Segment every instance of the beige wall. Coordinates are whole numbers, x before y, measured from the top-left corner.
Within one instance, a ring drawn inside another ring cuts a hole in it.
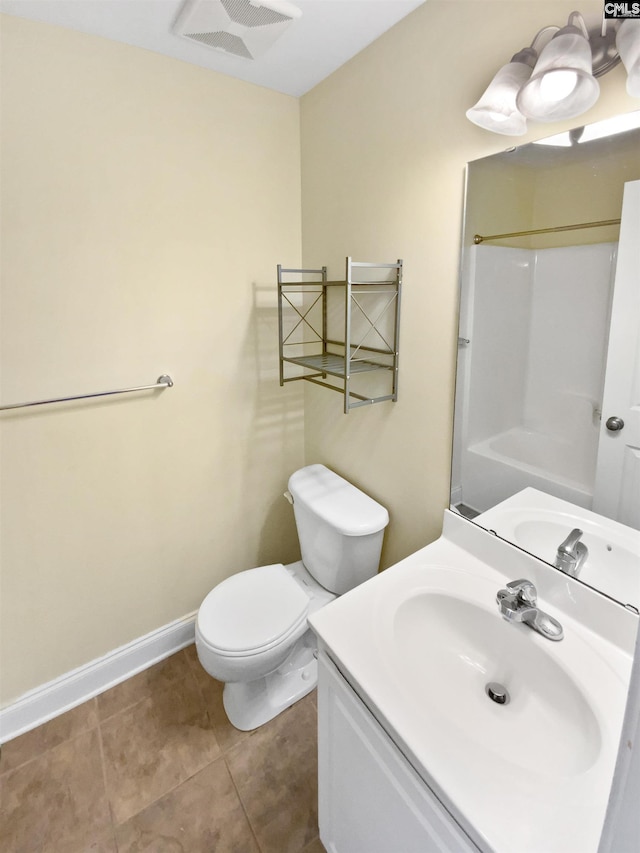
[[[466,246],[472,245],[474,234],[489,235],[531,229],[535,205],[536,175],[535,171],[521,164],[515,164],[506,156],[492,156],[475,163],[468,173],[465,193],[464,232],[463,238]],[[502,241],[492,241],[492,245],[507,245],[513,247],[530,247],[530,237],[520,237]]]
[[[540,228],[559,223],[598,221],[620,218],[624,186],[626,182],[640,179],[640,152],[637,135],[627,146],[620,144],[616,157],[594,164],[593,158],[564,167],[549,168],[536,175],[536,182],[533,227]],[[558,246],[587,244],[619,240],[619,225],[614,226],[537,236],[531,243],[537,247],[548,248]]]
[[[290,506],[282,497],[289,473],[303,463],[302,393],[298,386],[278,387],[277,326],[273,295],[276,263],[300,263],[300,180],[299,101],[130,46],[5,16],[2,20],[2,399],[4,403],[152,383],[164,371],[175,379],[173,390],[2,414],[2,684],[4,705],[28,690],[196,609],[214,583],[240,569],[299,556]]]
[[[405,262],[398,403],[358,409],[342,416],[338,397],[311,386],[305,390],[306,458],[326,462],[383,501],[392,514],[383,558],[386,566],[438,536],[448,497],[458,289],[458,263],[465,163],[515,145],[514,139],[490,134],[468,123],[463,112],[477,100],[499,66],[532,39],[538,29],[550,23],[563,24],[574,3],[519,0],[496,2],[430,0],[302,99],[303,225],[303,262],[307,265],[328,263],[330,276],[341,272],[346,254],[360,260],[391,260],[401,256]],[[602,78],[599,104],[577,122],[533,126],[525,141],[637,107],[639,103],[626,95],[622,67]],[[580,10],[597,18],[602,12],[601,2],[582,2]]]
[[[302,146],[298,101],[134,48],[21,20],[2,18],[3,230],[2,399],[8,402],[150,382],[165,370],[174,376],[176,387],[165,392],[2,415],[3,702],[195,609],[211,585],[239,568],[298,555],[290,507],[279,497],[290,472],[303,462],[324,461],[388,505],[392,516],[384,557],[385,566],[438,536],[448,495],[456,324],[458,255],[465,163],[514,143],[471,126],[463,116],[500,64],[573,4],[524,0],[449,2],[430,1],[301,100]],[[304,429],[300,386],[277,387],[277,335],[272,296],[275,263],[298,264],[302,246],[305,264],[326,263],[341,276],[346,254],[359,259],[405,259],[399,402],[342,413],[339,395],[311,386],[304,389]],[[638,107],[625,93],[620,68],[602,81],[603,96],[586,121]],[[303,241],[300,236],[300,151],[303,159]],[[528,139],[548,135],[550,129],[538,125]],[[590,1],[581,8],[597,13],[602,4]]]

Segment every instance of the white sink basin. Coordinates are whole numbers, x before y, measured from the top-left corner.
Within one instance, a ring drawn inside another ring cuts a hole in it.
[[[582,689],[554,659],[551,641],[532,637],[532,628],[507,622],[499,616],[495,603],[491,610],[441,591],[423,591],[402,601],[393,614],[393,645],[385,650],[385,657],[403,683],[409,678],[414,701],[421,703],[426,718],[454,743],[472,739],[496,756],[530,772],[568,776],[584,772],[597,760],[601,744],[599,724]],[[510,699],[508,704],[496,704],[484,689],[489,682],[497,682],[507,688]],[[495,590],[489,589],[489,596],[495,600]]]
[[[565,501],[553,497],[532,488],[528,488],[477,517],[475,522],[553,565],[558,547],[575,527],[583,531],[582,542],[587,546],[589,554],[579,574],[579,579],[622,603],[640,607],[640,532]]]

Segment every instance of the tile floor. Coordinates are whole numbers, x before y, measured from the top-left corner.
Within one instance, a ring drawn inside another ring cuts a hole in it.
[[[325,853],[318,838],[317,809],[316,705],[314,692],[254,733],[239,732],[228,723],[222,705],[222,685],[209,677],[198,663],[193,645],[77,708],[4,745],[0,759],[0,849],[5,853],[196,853]]]

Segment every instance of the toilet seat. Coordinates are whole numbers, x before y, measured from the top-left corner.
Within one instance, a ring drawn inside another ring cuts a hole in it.
[[[215,587],[204,600],[198,613],[197,627],[200,638],[210,649],[226,657],[244,657],[264,652],[284,642],[291,635],[297,632],[306,621],[310,600],[281,563],[243,571],[228,578]]]

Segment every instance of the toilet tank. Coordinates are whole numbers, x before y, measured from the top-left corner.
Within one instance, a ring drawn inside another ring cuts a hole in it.
[[[337,594],[343,594],[376,574],[379,566],[384,530],[389,520],[387,510],[353,485],[321,464],[315,464],[302,468],[290,476],[288,487],[293,499],[294,512],[304,566],[324,588]]]

